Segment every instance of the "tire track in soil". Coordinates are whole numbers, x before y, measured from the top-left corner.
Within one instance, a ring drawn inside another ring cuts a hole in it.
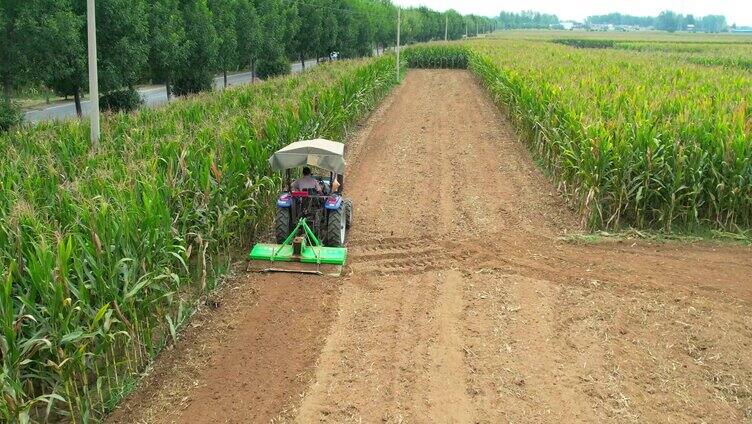
[[[355,222],[349,238],[350,262],[342,280],[333,281],[288,277],[243,277],[238,287],[255,287],[261,297],[228,295],[233,306],[209,319],[203,331],[191,332],[177,354],[157,362],[154,375],[115,415],[123,422],[208,422],[541,422],[752,422],[752,298],[750,248],[701,243],[689,245],[618,242],[590,245],[565,242],[561,237],[578,229],[578,221],[532,161],[526,149],[472,76],[466,71],[413,70],[348,144],[347,194],[355,201]],[[224,320],[238,323],[218,337],[200,338]],[[169,372],[182,369],[187,354],[190,372]],[[209,365],[192,367],[196,355]]]
[[[521,221],[542,213],[559,218],[552,224],[542,219],[534,230],[552,237],[555,226],[574,226],[574,219],[565,212],[551,208],[539,193],[545,186],[535,187],[531,181],[509,176],[522,168],[537,173],[533,166],[514,156],[527,153],[518,149],[506,155],[512,166],[500,166],[499,145],[510,134],[495,122],[499,116],[488,105],[467,99],[486,98],[468,73],[451,71],[411,72],[384,116],[354,142],[354,149],[365,151],[351,167],[348,192],[356,204],[369,202],[373,192],[364,188],[382,185],[389,208],[367,206],[360,211],[350,238],[352,275],[344,282],[339,314],[318,364],[316,382],[302,402],[297,422],[430,421],[439,416],[448,422],[473,422],[482,410],[471,397],[466,325],[461,319],[466,305],[464,290],[466,281],[459,269],[494,250],[482,235],[516,231],[516,222],[495,218],[500,211],[516,212],[529,211]],[[384,304],[421,305],[417,313],[410,307],[380,309]],[[397,389],[385,391],[379,389],[397,383]],[[390,321],[387,332],[379,321]],[[403,323],[394,322],[396,314]],[[374,173],[374,162],[380,168]],[[413,311],[404,317],[405,309]]]
[[[703,288],[703,277],[719,271],[725,289],[732,289],[749,301],[750,288],[741,283],[747,274],[749,248],[635,244],[574,245],[560,241],[561,236],[577,229],[578,221],[559,198],[483,91],[466,71],[411,71],[391,101],[351,144],[358,160],[350,162],[348,193],[360,208],[350,239],[351,273],[343,282],[338,313],[317,366],[315,383],[306,391],[295,422],[563,422],[740,419],[751,402],[732,408],[726,400],[699,402],[694,410],[685,409],[687,395],[676,396],[677,389],[691,387],[691,396],[720,397],[710,374],[722,371],[738,382],[750,377],[750,360],[704,366],[686,364],[686,350],[676,350],[667,339],[680,345],[695,327],[683,328],[656,338],[643,322],[656,307],[648,303],[668,304],[671,291],[691,293],[677,302],[687,309]],[[750,340],[749,312],[732,319],[734,330],[713,345],[737,356],[745,346],[733,340]],[[713,284],[701,302],[711,319],[720,318],[730,297]],[[687,374],[659,367],[664,382],[657,386],[649,371],[659,363],[672,363],[683,362]],[[687,273],[690,258],[710,260],[697,274]],[[631,358],[622,358],[619,352],[630,352]],[[661,403],[650,400],[660,392]],[[685,270],[666,274],[661,270]]]
[[[288,409],[299,401],[300,394],[308,384],[336,306],[337,287],[333,280],[302,276],[279,275],[261,276],[255,275],[240,275],[230,279],[211,299],[212,307],[202,306],[181,334],[176,346],[165,349],[159,356],[149,374],[139,383],[139,387],[106,419],[107,423],[233,423],[266,422],[289,414]]]

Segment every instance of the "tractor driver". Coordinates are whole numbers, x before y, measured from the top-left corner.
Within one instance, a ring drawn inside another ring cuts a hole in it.
[[[297,180],[292,184],[292,191],[306,191],[310,189],[314,189],[320,194],[323,192],[322,187],[318,180],[311,175],[311,169],[308,167],[303,167],[303,171],[302,169],[303,176]]]

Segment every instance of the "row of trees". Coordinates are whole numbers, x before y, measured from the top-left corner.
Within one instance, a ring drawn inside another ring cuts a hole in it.
[[[713,33],[724,32],[728,30],[728,27],[725,16],[719,15],[709,15],[696,18],[692,15],[684,15],[669,11],[664,11],[656,18],[655,27],[657,29],[672,32],[689,28],[704,32]]]
[[[491,32],[495,29],[494,19],[476,15],[469,15],[463,16],[453,10],[442,13],[431,10],[425,7],[403,10],[402,17],[401,39],[407,44],[418,42],[424,42],[436,39],[443,39],[446,31],[447,38],[452,41],[467,36],[471,36]]]
[[[179,95],[211,89],[216,73],[226,74],[233,70],[250,69],[263,78],[290,72],[290,61],[327,57],[334,51],[341,57],[369,56],[376,49],[393,45],[396,37],[396,7],[388,0],[96,0],[99,82],[103,93],[133,92],[135,85],[148,82],[167,84],[169,94]],[[46,86],[61,95],[74,97],[80,115],[82,94],[87,91],[86,0],[3,0],[0,4],[0,78],[6,103],[10,101],[16,89],[29,85]],[[403,10],[402,36],[405,43],[443,39],[447,23],[447,38],[452,39],[493,29],[492,19],[475,16],[462,16],[454,10],[442,13],[422,7]]]
[[[645,16],[637,16],[618,13],[611,13],[604,15],[596,15],[587,17],[585,23],[587,26],[594,25],[603,25],[626,26],[636,26],[646,28],[655,26],[655,17]]]
[[[699,31],[714,33],[727,31],[728,27],[725,16],[719,15],[710,15],[697,18],[690,14],[684,15],[669,11],[663,11],[657,17],[647,16],[636,16],[617,13],[589,16],[585,22],[585,26],[600,25],[629,26],[636,26],[646,28],[653,28],[673,32],[690,28]],[[556,15],[547,14],[531,11],[524,11],[519,13],[509,12],[501,12],[496,21],[496,27],[500,29],[524,29],[556,27],[560,22]]]
[[[532,29],[547,28],[559,24],[559,20],[557,16],[552,14],[547,14],[531,11],[524,11],[519,13],[509,12],[501,12],[497,20],[499,29]]]
[[[728,26],[725,17],[721,15],[709,15],[695,18],[692,14],[684,15],[667,10],[660,13],[657,17],[624,15],[619,13],[613,13],[605,15],[589,16],[586,21],[587,25],[607,24],[637,26],[647,28],[651,27],[660,30],[672,32],[693,28],[694,30],[711,33],[723,32],[728,30]]]

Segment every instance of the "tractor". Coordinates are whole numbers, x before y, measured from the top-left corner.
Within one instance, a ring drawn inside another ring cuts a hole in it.
[[[319,265],[325,264],[342,266],[345,262],[347,252],[345,247],[346,235],[352,223],[353,208],[351,200],[343,197],[345,164],[344,157],[344,144],[324,139],[315,139],[295,142],[275,152],[268,160],[273,171],[285,171],[285,186],[276,199],[276,211],[274,225],[275,244],[256,243],[249,255],[249,260],[262,263],[275,262],[317,264],[316,270],[310,271],[307,267],[295,268],[264,267],[263,271],[309,272],[320,273]],[[318,188],[296,189],[291,179],[291,170],[299,167],[311,167],[327,171],[329,176],[311,175],[318,183]]]

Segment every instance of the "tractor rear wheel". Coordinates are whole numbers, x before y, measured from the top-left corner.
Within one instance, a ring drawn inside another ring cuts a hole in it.
[[[345,243],[345,234],[346,230],[345,213],[344,207],[341,206],[339,209],[329,211],[326,236],[326,245],[332,247],[343,247]]]
[[[291,231],[291,210],[288,208],[276,208],[275,229],[275,234],[276,242],[279,244],[283,243],[287,238]]]
[[[350,199],[346,199],[342,201],[345,206],[346,224],[346,229],[350,229],[352,224],[353,218],[353,207],[352,200]]]

